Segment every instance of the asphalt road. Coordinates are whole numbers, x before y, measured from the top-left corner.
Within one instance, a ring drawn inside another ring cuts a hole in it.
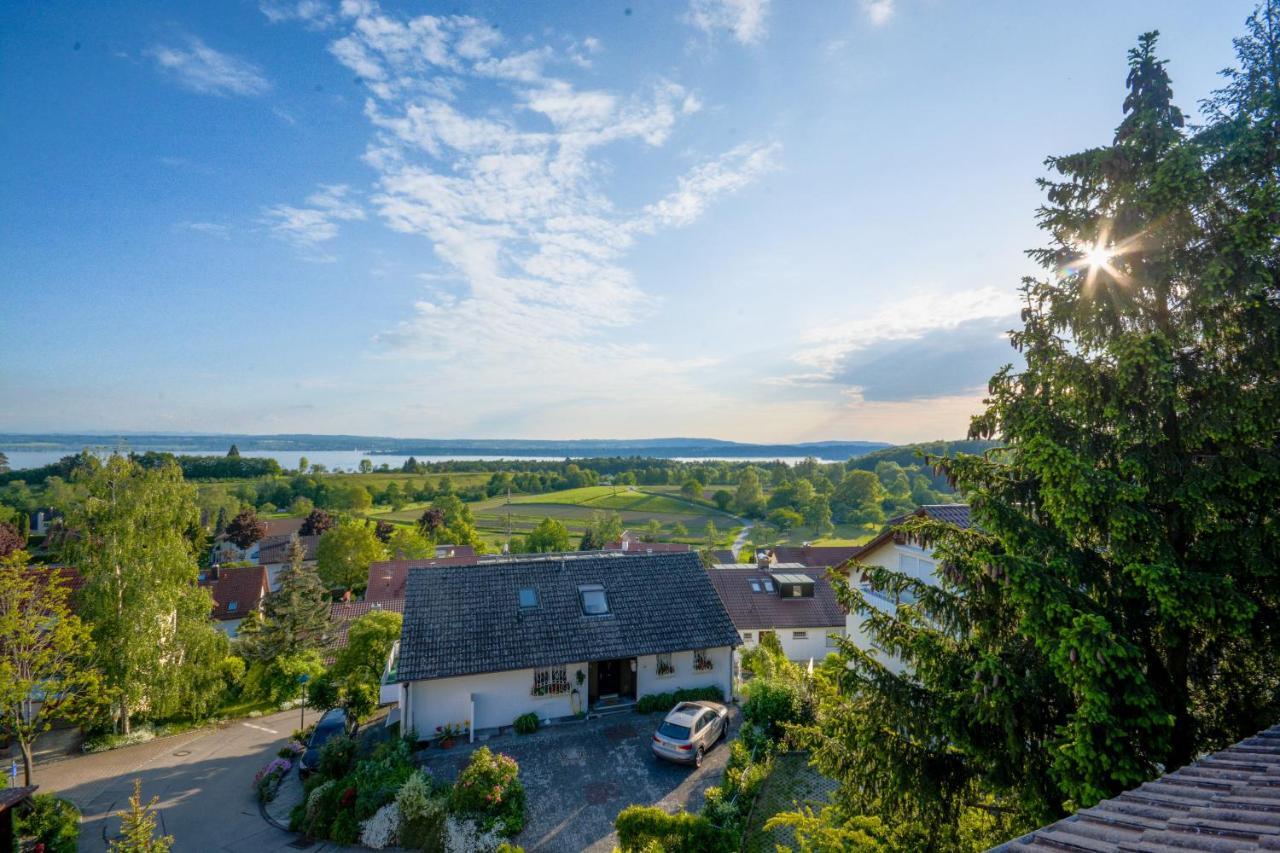
[[[295,710],[255,719],[233,721],[218,728],[192,732],[98,754],[80,756],[37,766],[34,780],[42,793],[55,793],[74,802],[83,812],[80,851],[105,851],[107,838],[118,832],[119,820],[113,814],[127,807],[135,779],[141,779],[144,801],[156,794],[162,832],[174,836],[176,851],[269,851],[285,849],[295,837],[268,824],[261,817],[251,781],[258,768],[272,757],[299,725],[300,713]],[[325,850],[326,845],[315,845],[311,851]],[[308,723],[319,715],[307,713]]]

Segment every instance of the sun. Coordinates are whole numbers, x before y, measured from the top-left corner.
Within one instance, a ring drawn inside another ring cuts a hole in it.
[[[1108,267],[1117,253],[1113,248],[1097,243],[1090,246],[1081,247],[1082,255],[1081,262],[1092,270],[1100,268]]]

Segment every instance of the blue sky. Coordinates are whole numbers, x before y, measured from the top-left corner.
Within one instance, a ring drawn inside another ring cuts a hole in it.
[[[44,2],[8,2],[0,13],[0,281],[0,431],[155,430],[354,433],[427,437],[633,437],[697,435],[752,441],[960,438],[992,372],[1014,356],[1001,334],[1016,323],[1018,279],[1033,270],[1021,252],[1040,243],[1033,221],[1043,157],[1106,142],[1120,117],[1126,52],[1140,32],[1158,27],[1179,102],[1188,113],[1215,85],[1251,5],[1247,2],[960,2],[953,0],[392,3],[273,0],[214,3]]]

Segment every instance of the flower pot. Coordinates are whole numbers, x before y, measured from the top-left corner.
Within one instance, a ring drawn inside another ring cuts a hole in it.
[[[455,744],[455,740],[451,738],[440,741],[440,747],[443,749],[448,749],[452,748]]]

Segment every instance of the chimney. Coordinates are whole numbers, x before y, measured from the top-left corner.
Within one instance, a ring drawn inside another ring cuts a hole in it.
[[[756,554],[758,569],[767,570],[771,567],[771,559],[768,550],[758,550]]]

